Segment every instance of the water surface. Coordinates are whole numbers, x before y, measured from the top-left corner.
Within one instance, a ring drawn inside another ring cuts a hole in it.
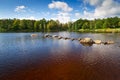
[[[65,32],[56,32],[54,33],[48,33],[49,34],[54,35],[59,35],[65,37],[79,38],[80,37],[89,37],[93,39],[100,39],[103,41],[111,40],[115,41],[115,44],[107,45],[100,44],[100,45],[93,44],[92,46],[88,46],[80,44],[78,41],[75,41],[60,39],[61,40],[49,38],[44,38],[43,35],[47,33],[37,33],[35,33],[39,35],[37,37],[33,37],[29,36],[33,33],[0,33],[0,80],[120,80],[120,46],[120,33],[85,33]]]

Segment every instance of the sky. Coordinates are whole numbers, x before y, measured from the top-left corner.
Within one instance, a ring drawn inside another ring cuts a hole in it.
[[[63,23],[69,22],[70,21],[74,21],[81,18],[84,19],[91,19],[89,20],[100,18],[112,17],[116,16],[120,17],[120,0],[0,0],[0,19],[6,19],[11,18],[11,19],[15,18],[22,19],[29,19],[34,20],[32,19],[38,20],[44,18],[48,20],[52,19],[54,20],[58,20]]]

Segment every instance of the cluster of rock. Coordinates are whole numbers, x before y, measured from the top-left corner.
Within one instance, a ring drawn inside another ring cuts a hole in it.
[[[63,39],[67,40],[68,39],[73,40],[71,41],[78,40],[80,43],[85,44],[106,44],[104,45],[109,44],[114,44],[114,41],[110,40],[105,42],[103,42],[100,40],[94,40],[90,38],[80,38],[76,39],[78,38],[73,38],[65,37],[54,35],[45,34],[44,37],[50,37],[59,39]]]
[[[95,44],[106,44],[104,45],[109,44],[114,44],[114,41],[110,40],[106,41],[107,42],[103,42],[100,40],[94,40],[90,38],[83,38],[79,41],[82,43],[86,43]]]
[[[104,44],[105,45],[110,44],[114,44],[114,41],[110,40],[105,42],[103,42],[100,40],[94,40],[90,38],[72,38],[59,36],[57,35],[53,35],[45,34],[44,37],[49,38],[54,38],[59,39],[70,40],[74,41],[75,40],[79,41],[81,44],[86,44],[84,45],[89,44],[89,45],[94,44]],[[31,37],[35,37],[39,35],[36,34],[31,34]]]

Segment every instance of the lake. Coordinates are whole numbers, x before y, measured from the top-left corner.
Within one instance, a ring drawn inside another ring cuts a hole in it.
[[[1,33],[0,34],[0,80],[120,80],[120,33],[88,33],[68,32],[54,32],[52,33],[48,33],[47,34],[55,35],[59,35],[65,37],[79,38],[80,37],[89,37],[93,39],[99,39],[103,41],[111,40],[115,41],[115,44],[106,45],[102,44],[96,45],[98,44],[94,44],[90,46],[80,44],[80,42],[76,41],[60,39],[45,38],[42,36],[47,33],[37,33],[34,34],[38,34],[38,36],[34,37],[29,36],[34,33]]]

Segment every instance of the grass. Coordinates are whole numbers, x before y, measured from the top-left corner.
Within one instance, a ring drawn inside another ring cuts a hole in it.
[[[120,28],[113,29],[107,28],[109,29],[80,29],[77,31],[82,32],[89,32],[102,33],[120,33]]]

